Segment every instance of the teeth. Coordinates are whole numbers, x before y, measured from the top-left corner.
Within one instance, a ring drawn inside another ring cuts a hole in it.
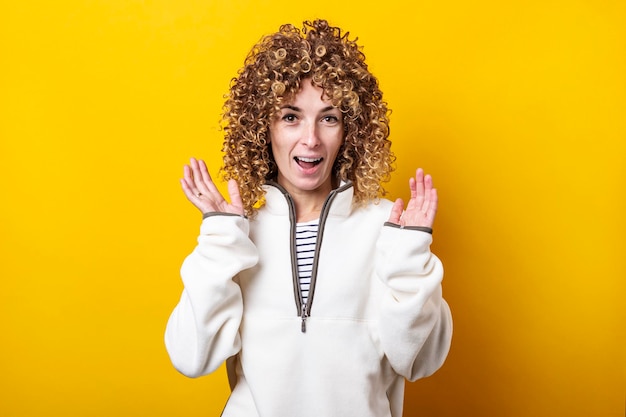
[[[321,161],[322,158],[313,158],[301,157],[297,157],[297,159],[303,162],[312,163]]]

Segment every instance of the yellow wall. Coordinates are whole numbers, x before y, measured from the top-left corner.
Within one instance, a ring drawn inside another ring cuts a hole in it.
[[[368,2],[203,1],[199,0],[4,1],[0,6],[0,294],[0,416],[218,416],[228,392],[223,372],[192,381],[172,369],[161,341],[165,322],[181,291],[178,266],[194,245],[200,218],[178,188],[183,165],[190,156],[204,157],[217,169],[221,139],[217,128],[223,93],[252,43],[282,23],[322,16],[358,35],[392,109],[392,139],[400,161],[390,189],[393,195],[406,196],[406,180],[412,169],[421,165],[434,175],[441,197],[434,249],[446,264],[445,294],[452,307],[456,327],[450,358],[439,373],[407,388],[407,416],[624,417],[626,329],[624,299],[626,100],[626,9],[624,1],[533,1]]]

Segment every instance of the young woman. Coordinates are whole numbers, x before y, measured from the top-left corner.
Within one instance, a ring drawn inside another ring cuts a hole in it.
[[[194,377],[211,373],[226,361],[232,392],[222,416],[269,417],[316,416],[397,417],[402,414],[404,381],[429,376],[443,364],[449,350],[452,328],[450,311],[441,294],[442,264],[429,250],[438,197],[430,176],[419,169],[409,183],[411,198],[405,208],[403,200],[386,201],[381,183],[389,178],[393,161],[388,134],[388,111],[375,77],[368,70],[364,56],[355,42],[324,20],[305,22],[302,30],[286,24],[253,48],[232,85],[225,105],[224,178],[228,180],[229,204],[218,191],[204,162],[193,159],[185,168],[181,186],[188,200],[204,214],[197,246],[180,268],[185,289],[168,322],[164,341],[174,366],[183,374]]]

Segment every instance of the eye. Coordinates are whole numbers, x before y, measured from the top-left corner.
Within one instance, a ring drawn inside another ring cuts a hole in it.
[[[322,121],[330,124],[334,124],[339,122],[339,118],[337,116],[333,115],[326,115],[322,117]]]
[[[296,121],[297,120],[297,116],[295,114],[291,113],[285,113],[281,118],[281,120],[286,121],[284,122],[292,123]]]

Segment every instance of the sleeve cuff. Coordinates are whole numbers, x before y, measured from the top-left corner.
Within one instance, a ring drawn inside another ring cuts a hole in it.
[[[206,212],[208,213],[203,213],[202,218],[203,220],[209,217],[214,216],[234,216],[247,218],[244,216],[237,214],[222,212]]]
[[[433,229],[429,227],[419,226],[403,226],[390,222],[385,222],[384,225],[385,226],[393,227],[401,229],[411,230],[415,230],[425,232],[431,234],[433,233]]]

